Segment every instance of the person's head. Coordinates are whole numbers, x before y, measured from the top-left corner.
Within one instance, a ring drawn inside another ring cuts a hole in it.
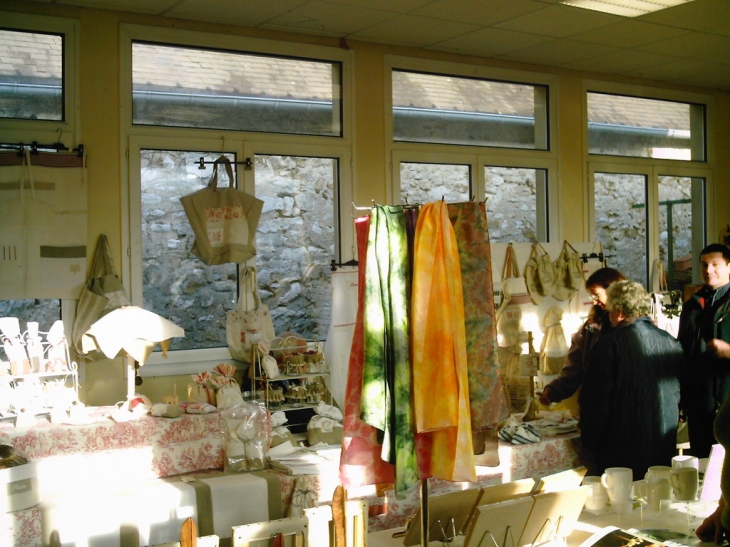
[[[622,280],[610,285],[607,290],[607,302],[606,307],[608,311],[611,323],[615,326],[627,319],[649,315],[651,311],[651,304],[650,297],[643,286],[639,283],[631,280]]]
[[[701,276],[704,283],[713,289],[716,289],[730,282],[730,250],[727,246],[717,243],[709,245],[702,250],[700,254],[700,264]]]
[[[589,276],[585,284],[586,289],[588,293],[593,301],[595,306],[603,310],[606,308],[606,289],[612,284],[618,281],[627,280],[626,276],[616,269],[608,267],[604,267],[599,269]]]

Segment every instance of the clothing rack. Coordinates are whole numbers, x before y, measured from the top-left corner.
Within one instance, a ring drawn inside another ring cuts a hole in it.
[[[50,144],[44,144],[34,141],[29,144],[21,142],[17,143],[0,143],[0,150],[17,150],[19,156],[24,155],[26,149],[30,149],[31,154],[37,154],[41,151],[45,151],[64,152],[70,149],[61,142]],[[83,157],[84,153],[84,145],[81,144],[71,150],[77,153],[78,157]]]
[[[349,266],[358,266],[358,261],[353,259],[343,263],[337,263],[333,258],[330,263],[330,268],[332,272],[336,271],[338,267]]]
[[[251,159],[246,157],[244,161],[230,161],[231,164],[240,165],[244,165],[245,170],[253,170],[253,163]],[[204,157],[200,157],[197,163],[200,169],[205,169],[205,165],[210,164],[214,164],[216,161],[205,161]]]

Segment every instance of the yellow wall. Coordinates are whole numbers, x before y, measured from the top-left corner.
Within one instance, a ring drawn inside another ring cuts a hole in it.
[[[586,157],[581,137],[584,121],[582,117],[582,78],[588,78],[714,94],[716,106],[715,135],[717,158],[715,165],[715,201],[710,204],[715,216],[715,224],[708,228],[708,238],[713,241],[721,227],[730,222],[730,190],[726,181],[730,178],[730,131],[730,93],[697,88],[678,88],[646,81],[612,78],[600,75],[449,54],[350,41],[346,46],[354,51],[355,80],[354,101],[354,199],[357,203],[384,202],[388,197],[385,181],[388,177],[389,160],[386,156],[384,97],[384,55],[389,54],[521,70],[532,70],[557,75],[557,136],[559,191],[560,231],[564,237],[577,241],[587,238],[585,211]],[[341,46],[337,40],[213,24],[168,20],[156,17],[70,7],[53,4],[0,0],[0,10],[47,15],[77,19],[81,21],[80,96],[81,142],[87,147],[89,168],[89,246],[93,247],[100,232],[108,235],[114,262],[121,265],[122,237],[121,157],[119,98],[119,28],[122,23],[141,24],[291,41],[334,47]],[[104,405],[123,399],[126,390],[122,363],[120,358],[113,363],[107,361],[87,364],[81,397],[87,404]],[[158,401],[176,385],[182,398],[188,377],[147,379],[140,391]]]

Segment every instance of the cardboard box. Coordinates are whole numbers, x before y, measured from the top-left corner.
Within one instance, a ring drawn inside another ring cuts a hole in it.
[[[5,469],[0,469],[0,512],[5,513],[26,509],[40,503],[40,491],[39,493],[36,471],[36,464],[33,462],[30,463]]]

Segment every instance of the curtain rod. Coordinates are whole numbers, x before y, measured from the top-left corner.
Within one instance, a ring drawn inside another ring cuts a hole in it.
[[[35,141],[29,144],[21,142],[17,143],[0,143],[0,149],[13,150],[17,150],[19,155],[23,155],[26,149],[29,148],[32,154],[37,154],[42,150],[49,150],[57,152],[62,152],[70,150],[64,144],[59,142],[51,144],[42,144]],[[81,144],[71,150],[76,153],[79,157],[83,157],[84,151],[84,145]]]

